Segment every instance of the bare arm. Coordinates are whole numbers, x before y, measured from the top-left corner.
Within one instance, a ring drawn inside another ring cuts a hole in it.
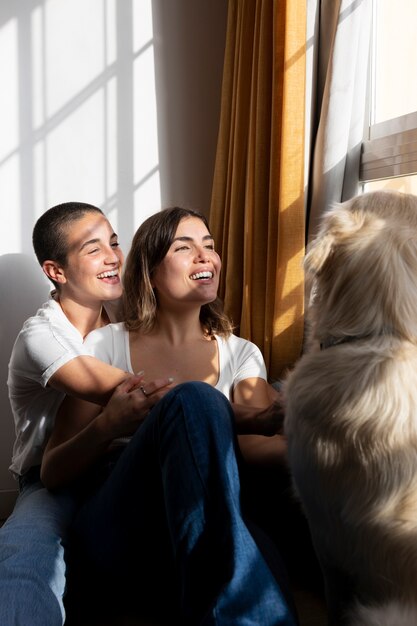
[[[283,421],[285,413],[282,398],[265,380],[258,378],[251,378],[242,381],[235,387],[233,401],[237,404],[233,404],[237,428],[240,449],[245,460],[250,463],[264,465],[275,465],[284,463],[286,459],[286,440],[282,434]]]
[[[114,439],[120,437],[131,436],[142,422],[151,408],[168,390],[171,383],[171,379],[160,379],[146,385],[148,396],[144,396],[141,390],[135,388],[141,381],[141,377],[131,377],[117,387],[106,407],[102,409],[98,406],[67,395],[64,400],[57,415],[54,427],[43,456],[41,471],[41,479],[47,488],[54,489],[64,485],[83,475],[107,450]]]
[[[123,381],[132,375],[118,368],[112,366],[92,356],[79,356],[74,358],[60,368],[51,377],[48,383],[50,386],[68,395],[77,397],[83,400],[96,403],[103,406],[107,403],[116,387]]]
[[[241,404],[232,403],[235,418],[236,430],[239,435],[246,435],[255,434],[270,437],[277,434],[283,434],[283,426],[285,414],[282,402],[277,399],[265,408],[259,408]]]

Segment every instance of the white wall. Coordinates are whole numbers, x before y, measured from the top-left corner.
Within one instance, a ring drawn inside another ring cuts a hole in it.
[[[164,206],[176,204],[197,208],[208,215],[218,127],[227,8],[227,0],[18,0],[2,0],[0,4],[0,78],[2,85],[0,104],[0,217],[4,232],[0,242],[0,281],[2,295],[0,309],[0,518],[9,512],[14,499],[16,486],[8,471],[14,435],[6,388],[7,364],[14,339],[24,320],[45,300],[49,287],[35,261],[31,246],[31,231],[37,216],[56,203],[71,200],[87,201],[102,207],[119,233],[123,248],[127,251],[134,231],[147,216]]]

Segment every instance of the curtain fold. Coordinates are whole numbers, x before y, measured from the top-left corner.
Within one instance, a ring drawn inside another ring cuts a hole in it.
[[[304,290],[302,264],[305,236],[304,191],[304,125],[306,10],[305,0],[229,0],[227,33],[222,92],[222,105],[210,216],[210,224],[223,264],[220,294],[239,334],[257,344],[262,350],[271,379],[277,379],[300,356],[303,334]]]
[[[311,94],[311,116],[312,122],[311,145],[313,146],[308,184],[308,226],[309,240],[314,236],[321,216],[333,203],[346,200],[358,193],[360,157],[365,125],[367,85],[372,19],[372,0],[308,0],[308,39],[314,55],[311,75],[306,79],[312,83]]]

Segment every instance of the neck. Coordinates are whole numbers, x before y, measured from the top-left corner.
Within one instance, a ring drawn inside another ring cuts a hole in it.
[[[65,315],[71,323],[80,333],[84,338],[93,330],[107,324],[109,320],[101,302],[98,302],[94,304],[82,304],[58,294],[57,300],[61,307]]]
[[[164,338],[169,343],[173,345],[177,345],[202,338],[204,334],[199,317],[200,313],[200,309],[190,311],[158,311],[155,326],[153,332]]]

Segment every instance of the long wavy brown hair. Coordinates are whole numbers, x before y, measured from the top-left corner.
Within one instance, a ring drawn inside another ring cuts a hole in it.
[[[195,211],[179,207],[171,207],[163,210],[151,216],[139,227],[133,239],[131,248],[126,260],[123,281],[124,285],[123,302],[126,328],[130,330],[139,330],[144,333],[151,331],[155,323],[158,305],[157,298],[151,283],[153,274],[166,255],[174,239],[177,228],[181,220],[192,217],[199,218],[209,230],[206,218],[201,214]],[[213,302],[202,305],[200,313],[200,321],[203,329],[207,335],[217,334],[223,336],[229,336],[233,330],[232,322],[224,312],[221,300],[217,297]]]

